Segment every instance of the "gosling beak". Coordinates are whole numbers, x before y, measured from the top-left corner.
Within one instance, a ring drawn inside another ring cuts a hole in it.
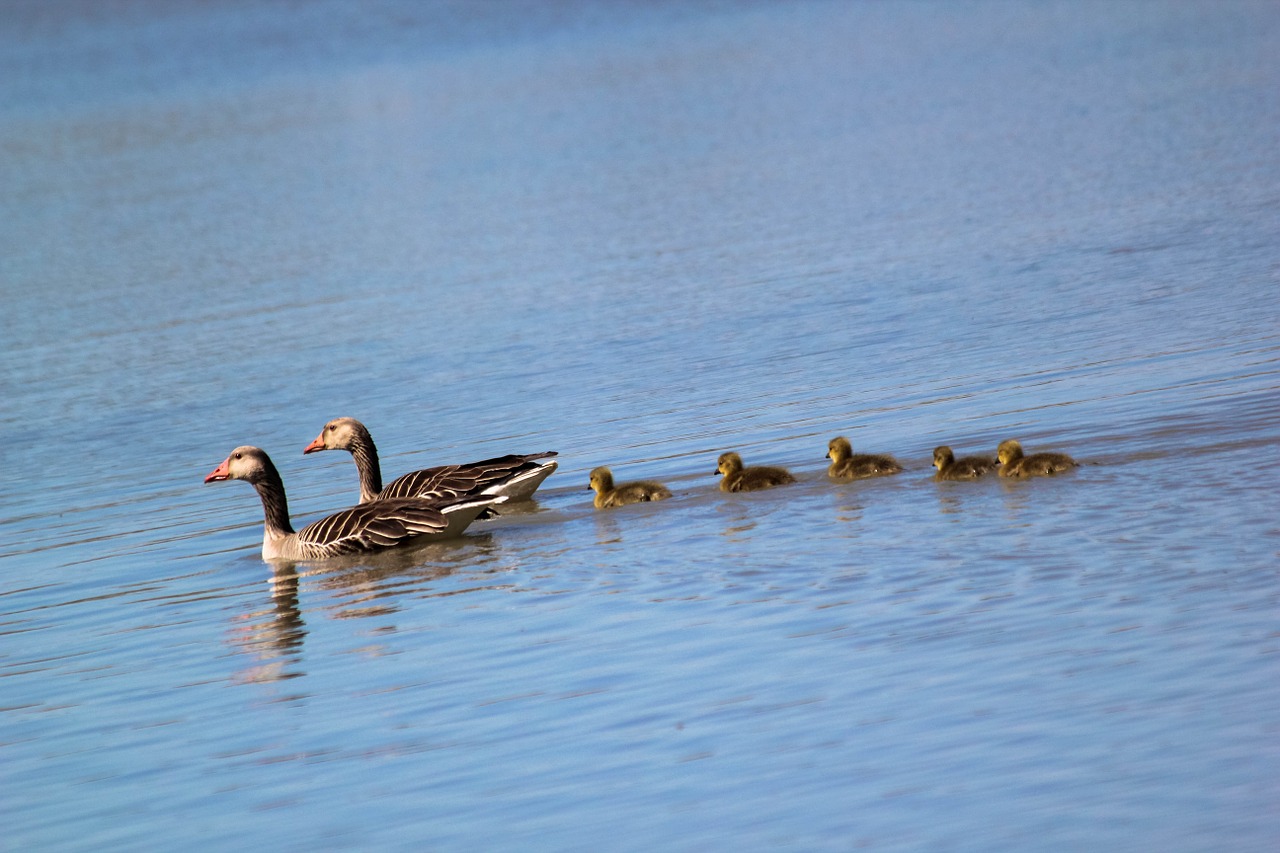
[[[304,455],[325,450],[323,439],[323,432],[320,435],[309,444],[308,444],[304,450]]]
[[[224,481],[230,479],[229,470],[229,463],[230,457],[228,457],[203,479],[205,484],[216,481]]]

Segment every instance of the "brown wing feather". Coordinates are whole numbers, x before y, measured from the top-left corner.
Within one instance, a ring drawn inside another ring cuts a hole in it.
[[[500,485],[517,475],[538,468],[537,460],[556,456],[555,451],[524,455],[512,454],[467,464],[440,466],[412,472],[398,478],[386,486],[379,494],[378,499],[414,497],[439,499],[479,494],[490,488]]]
[[[304,527],[297,534],[298,544],[306,557],[327,557],[379,549],[398,544],[416,536],[439,532],[449,525],[440,509],[421,499],[380,500],[357,506],[323,518]]]

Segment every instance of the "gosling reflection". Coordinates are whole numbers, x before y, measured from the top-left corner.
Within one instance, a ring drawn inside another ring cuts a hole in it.
[[[758,521],[747,505],[734,502],[729,502],[718,506],[717,510],[724,518],[725,525],[720,533],[727,539],[735,542],[747,539],[749,534],[758,526]]]
[[[854,500],[836,491],[834,495],[835,515],[836,520],[842,523],[862,523],[864,516],[866,504],[858,500]]]
[[[620,544],[623,540],[622,529],[615,513],[593,513],[592,519],[595,530],[595,537],[597,545],[604,547],[610,547]]]

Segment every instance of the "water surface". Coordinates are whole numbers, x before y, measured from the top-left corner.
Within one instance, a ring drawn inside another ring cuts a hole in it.
[[[1273,849],[1280,838],[1276,449],[1280,436],[1279,14],[1271,3],[984,3],[419,4],[179,7],[146,1],[117,5],[13,3],[0,28],[0,424],[0,721],[0,815],[12,850],[270,846],[292,849]],[[355,472],[346,456],[300,454],[325,420],[356,415],[373,429],[387,474],[514,451],[559,450],[561,467],[532,502],[455,540],[336,565],[272,567],[260,561],[261,513],[251,488],[200,481],[236,444],[260,444],[282,469],[296,520],[307,521],[355,500]],[[1082,459],[1079,471],[1034,483],[931,481],[933,446],[988,453],[1007,436]],[[598,464],[671,485],[671,502],[594,512],[586,473]],[[715,457],[726,449],[797,472],[796,486],[745,496],[715,491]],[[897,478],[839,485],[825,479],[823,452],[835,434],[907,465]]]

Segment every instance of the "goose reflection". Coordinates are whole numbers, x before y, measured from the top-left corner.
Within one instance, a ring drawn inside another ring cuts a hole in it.
[[[366,555],[358,562],[353,558],[315,564],[279,562],[271,567],[269,606],[243,615],[232,633],[231,642],[256,660],[237,674],[236,680],[242,683],[279,681],[307,674],[300,667],[305,639],[308,633],[304,613],[323,612],[331,618],[363,618],[393,615],[402,609],[407,596],[416,598],[458,594],[492,586],[476,584],[465,589],[433,590],[431,585],[454,574],[460,567],[473,574],[496,570],[500,550],[489,533]],[[300,596],[300,585],[313,597],[320,592],[318,603],[303,608]]]
[[[272,565],[272,576],[269,581],[271,607],[245,614],[245,624],[238,625],[232,635],[233,642],[259,661],[237,673],[236,680],[241,683],[257,683],[279,681],[298,677],[306,673],[297,667],[301,661],[301,652],[307,631],[299,603],[298,589],[300,576],[294,563],[277,563]]]
[[[407,599],[456,594],[482,587],[474,587],[464,590],[434,591],[432,585],[452,575],[460,569],[470,572],[483,572],[486,566],[496,562],[498,550],[490,533],[434,542],[412,549],[397,549],[366,557],[360,564],[317,576],[314,587],[329,594],[324,608],[331,618],[361,618],[387,616],[401,612]]]

